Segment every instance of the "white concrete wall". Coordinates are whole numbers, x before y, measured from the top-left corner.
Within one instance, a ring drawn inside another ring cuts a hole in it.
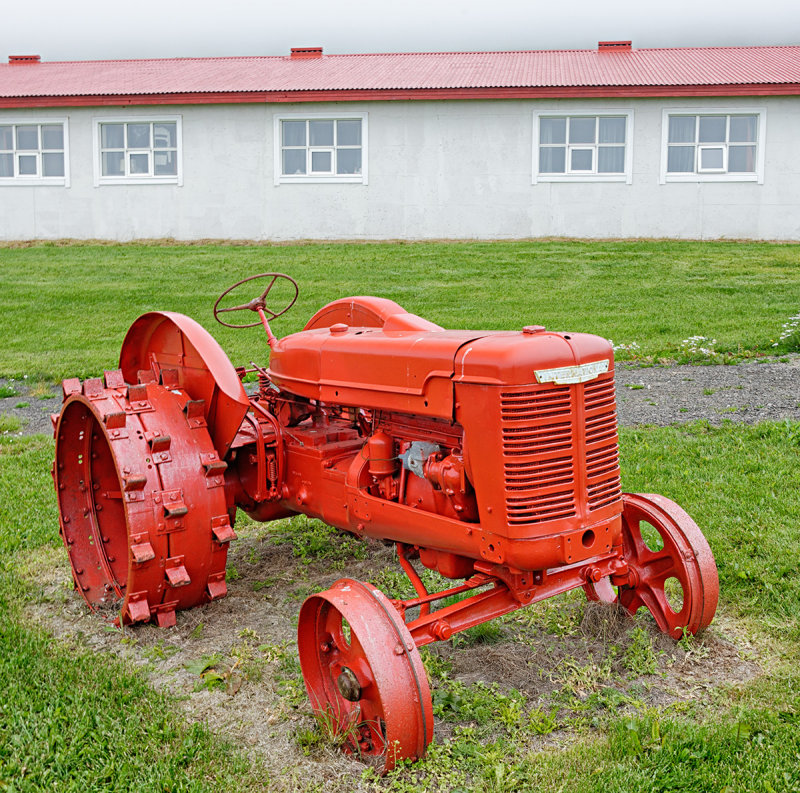
[[[324,239],[522,238],[545,236],[800,239],[800,97],[718,99],[431,101],[266,105],[237,105],[0,111],[0,124],[6,119],[42,120],[69,117],[70,187],[0,186],[0,239],[96,238],[126,240],[141,238]],[[766,109],[765,167],[763,183],[660,183],[663,108]],[[533,111],[538,108],[568,113],[632,109],[634,122],[632,183],[532,183]],[[274,184],[273,121],[274,113],[367,111],[369,120],[369,184]],[[180,114],[183,124],[183,185],[94,185],[92,124],[96,117]]]

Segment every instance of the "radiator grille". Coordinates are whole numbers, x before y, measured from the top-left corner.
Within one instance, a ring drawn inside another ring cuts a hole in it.
[[[576,465],[583,467],[586,480],[585,498],[590,510],[598,509],[619,499],[621,495],[618,461],[617,430],[613,373],[583,385],[526,387],[522,390],[500,392],[506,509],[509,524],[528,524],[573,517],[577,514]],[[585,460],[579,458],[576,434],[578,425],[575,400],[582,400],[584,409]]]
[[[618,463],[619,459],[617,436],[614,381],[612,374],[584,385],[587,496],[589,509],[594,510],[609,505],[622,496]]]
[[[574,425],[571,390],[568,385],[560,387],[501,393],[501,411],[507,520],[511,524],[527,524],[574,516],[576,512],[574,478]]]

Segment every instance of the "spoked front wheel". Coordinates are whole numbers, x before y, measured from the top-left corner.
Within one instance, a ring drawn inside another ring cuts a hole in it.
[[[306,688],[319,725],[349,753],[385,758],[384,771],[390,771],[400,760],[421,758],[433,736],[433,716],[429,686],[419,652],[400,615],[381,592],[369,584],[344,578],[328,590],[308,597],[301,608],[298,627],[298,650]]]
[[[699,527],[681,507],[663,496],[652,494],[623,494],[622,536],[624,556],[630,571],[629,580],[615,592],[608,578],[585,586],[589,599],[618,603],[632,614],[643,606],[650,611],[660,630],[678,640],[685,632],[695,634],[710,624],[717,607],[719,591],[718,573],[712,552]]]

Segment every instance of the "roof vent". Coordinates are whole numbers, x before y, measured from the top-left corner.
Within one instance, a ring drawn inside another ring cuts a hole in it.
[[[8,59],[8,64],[16,64],[39,63],[42,61],[40,55],[11,55]]]
[[[323,47],[310,47],[294,48],[291,48],[291,58],[296,59],[300,59],[321,58],[323,53]]]
[[[632,41],[628,40],[627,41],[621,40],[619,41],[602,41],[598,42],[598,52],[627,51],[632,51]]]

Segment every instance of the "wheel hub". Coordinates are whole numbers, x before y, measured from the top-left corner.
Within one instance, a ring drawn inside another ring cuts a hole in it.
[[[354,672],[347,667],[343,667],[337,679],[337,686],[339,691],[344,698],[349,701],[354,702],[358,701],[361,697],[362,690],[358,680]]]

